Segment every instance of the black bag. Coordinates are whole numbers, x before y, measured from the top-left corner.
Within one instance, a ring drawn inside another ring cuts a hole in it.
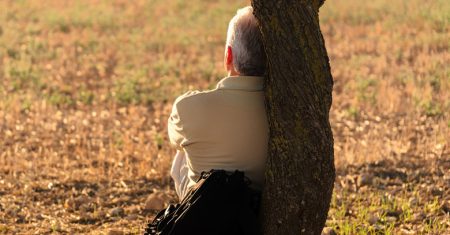
[[[148,224],[144,234],[147,235],[204,235],[255,235],[260,234],[257,218],[260,197],[260,193],[249,188],[250,181],[245,177],[243,172],[237,171],[232,173],[221,170],[212,170],[209,172],[203,172],[196,185],[191,188],[180,204],[171,205],[163,211],[159,212],[152,222]]]

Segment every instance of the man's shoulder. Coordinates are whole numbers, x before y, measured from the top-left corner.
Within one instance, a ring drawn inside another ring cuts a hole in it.
[[[197,106],[205,102],[208,102],[217,92],[218,91],[216,89],[212,90],[208,90],[202,91],[197,90],[189,91],[183,94],[176,99],[173,105],[179,107],[177,108],[185,107],[194,106],[192,105]]]
[[[180,119],[182,119],[184,123],[188,122],[191,126],[196,124],[203,125],[207,121],[204,119],[208,116],[211,110],[211,106],[214,102],[214,101],[215,94],[214,90],[204,91],[200,91],[196,90],[194,91],[189,91],[178,97],[175,101],[172,108],[172,115],[176,115]]]
[[[174,104],[179,104],[183,103],[183,104],[188,102],[192,102],[196,97],[197,96],[202,93],[202,91],[194,90],[192,91],[188,91],[185,93],[176,98]]]

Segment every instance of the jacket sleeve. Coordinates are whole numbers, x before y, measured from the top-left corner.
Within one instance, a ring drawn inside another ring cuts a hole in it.
[[[170,143],[174,146],[179,150],[182,150],[182,145],[181,147],[182,142],[186,139],[186,135],[183,127],[183,123],[177,106],[178,106],[178,102],[175,102],[173,106],[172,111],[168,120],[168,133],[170,141]]]

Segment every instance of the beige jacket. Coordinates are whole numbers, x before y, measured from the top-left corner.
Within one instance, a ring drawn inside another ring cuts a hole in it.
[[[190,186],[194,185],[202,171],[209,171],[210,169],[241,170],[252,180],[254,188],[262,188],[264,180],[264,170],[267,154],[268,132],[268,126],[265,109],[262,77],[242,76],[233,76],[222,79],[215,89],[207,91],[191,91],[177,98],[173,105],[172,113],[168,121],[168,130],[170,141],[180,152],[176,154],[178,158],[184,157],[185,165],[177,166],[172,168],[172,174],[175,170],[178,179],[174,178],[176,187],[181,185],[182,196]],[[173,164],[183,162],[179,159],[175,159]],[[185,171],[181,170],[181,177],[179,169],[184,167]],[[182,175],[186,172],[188,177]],[[182,182],[184,178],[188,182]]]

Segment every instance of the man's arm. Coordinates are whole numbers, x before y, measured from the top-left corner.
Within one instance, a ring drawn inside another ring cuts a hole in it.
[[[199,111],[197,103],[192,100],[194,96],[198,94],[198,91],[189,91],[182,95],[176,99],[173,105],[171,114],[168,120],[168,131],[169,137],[171,144],[175,146],[179,150],[183,150],[183,147],[188,144],[188,139],[192,139],[197,131],[198,125],[201,121],[199,119],[202,117],[198,115]]]
[[[177,150],[177,152],[173,160],[171,169],[170,174],[174,180],[175,190],[180,200],[182,199],[185,193],[188,182],[188,170],[185,153],[182,151]]]
[[[171,175],[174,180],[175,185],[175,189],[181,201],[184,196],[186,192],[189,182],[187,161],[184,149],[183,148],[187,143],[188,139],[187,135],[187,131],[190,126],[192,130],[193,121],[192,112],[195,112],[195,108],[191,106],[187,107],[183,100],[187,96],[185,95],[192,94],[188,92],[176,99],[173,105],[171,114],[168,120],[168,133],[170,142],[177,150],[177,152],[172,163]]]
[[[183,150],[181,144],[185,138],[185,134],[183,129],[183,125],[177,108],[178,104],[176,101],[173,106],[171,114],[168,120],[168,133],[170,141],[171,144],[176,147],[177,150]]]

